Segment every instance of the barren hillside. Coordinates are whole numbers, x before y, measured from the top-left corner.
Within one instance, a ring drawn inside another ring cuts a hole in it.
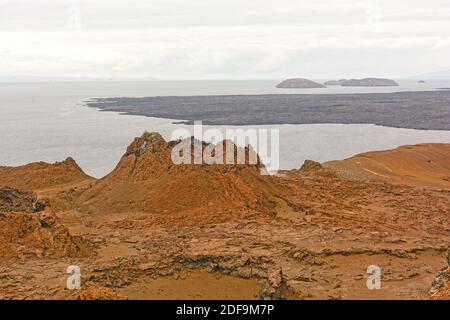
[[[39,189],[38,195],[12,188],[4,188],[2,207],[6,212],[0,214],[0,237],[4,259],[0,261],[0,297],[10,299],[122,299],[258,299],[411,299],[448,298],[447,253],[450,241],[450,190],[445,179],[449,168],[449,144],[407,146],[391,151],[367,153],[330,165],[307,161],[301,169],[281,172],[276,176],[261,176],[261,164],[219,165],[173,164],[171,154],[176,142],[167,142],[157,133],[145,133],[132,142],[115,169],[108,175],[97,181],[85,176],[75,164],[65,164],[69,168],[42,175],[42,164],[3,169],[0,181]],[[74,264],[81,267],[83,288],[79,293],[65,289],[66,274],[61,271]],[[382,273],[382,287],[378,290],[367,289],[367,267],[377,265]],[[20,212],[9,212],[17,207]],[[203,149],[209,146],[200,142]]]

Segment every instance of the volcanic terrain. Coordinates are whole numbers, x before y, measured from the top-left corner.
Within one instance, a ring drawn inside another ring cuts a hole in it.
[[[37,163],[14,168],[0,167],[0,298],[7,299],[343,299],[448,299],[448,252],[450,237],[450,147],[446,144],[405,146],[395,150],[362,154],[346,160],[324,164],[308,161],[300,169],[280,172],[276,176],[262,175],[262,164],[174,164],[171,159],[172,150],[178,142],[166,142],[158,133],[145,133],[133,141],[116,167],[109,175],[97,180],[85,175],[72,158],[57,164]],[[81,268],[81,290],[66,289],[67,267],[74,265]],[[367,268],[376,264],[381,270],[381,288],[369,290]],[[200,143],[203,151],[209,144],[192,141],[188,143]],[[231,145],[233,155],[239,148]]]

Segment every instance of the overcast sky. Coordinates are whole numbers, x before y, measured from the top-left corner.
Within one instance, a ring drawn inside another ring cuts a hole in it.
[[[450,69],[450,0],[444,0],[260,0],[0,0],[0,75],[61,76],[124,78],[150,77],[168,79],[274,79],[294,76],[319,79],[369,76],[406,77],[426,72]]]

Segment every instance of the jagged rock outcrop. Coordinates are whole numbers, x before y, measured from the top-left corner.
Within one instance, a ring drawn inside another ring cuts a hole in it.
[[[436,278],[433,282],[431,292],[430,290],[431,299],[442,300],[450,300],[450,248],[447,252],[446,260],[447,262],[447,267],[442,270],[438,274]]]
[[[34,193],[22,191],[18,189],[6,187],[7,188],[0,188],[0,212],[21,212],[30,213],[40,211],[44,209],[44,205],[40,202],[37,202],[37,198]]]
[[[267,278],[267,282],[261,290],[259,294],[261,299],[268,300],[275,300],[286,299],[290,289],[285,279],[281,268],[277,268],[277,269],[270,271]]]
[[[72,257],[84,255],[90,251],[89,246],[86,242],[76,237],[72,237],[67,228],[63,225],[59,224],[55,215],[50,208],[44,208],[44,204],[37,202],[35,195],[15,189],[7,189],[0,192],[6,194],[6,197],[0,197],[0,236],[0,260],[6,260],[18,258],[23,259],[34,257],[45,257],[54,256],[61,257],[68,256]]]
[[[84,255],[89,251],[87,244],[82,241],[78,238],[71,236],[68,229],[64,226],[56,222],[55,216],[50,211],[33,214],[12,212],[14,213],[0,213],[0,248],[2,259],[15,258],[25,259],[32,257],[72,257]]]
[[[303,174],[313,176],[334,177],[335,177],[335,174],[331,171],[324,167],[318,162],[310,160],[305,160],[299,171]]]
[[[321,84],[307,79],[301,78],[291,78],[293,79],[288,79],[283,81],[276,86],[278,88],[325,88],[325,86]]]
[[[318,171],[322,170],[324,169],[321,164],[315,161],[309,160],[305,160],[300,170],[305,172]]]
[[[449,244],[450,194],[446,188],[429,189],[395,185],[384,181],[355,181],[320,174],[324,165],[307,160],[301,170],[285,171],[274,177],[260,176],[261,164],[174,164],[172,157],[176,148],[186,142],[190,160],[196,159],[196,150],[207,151],[212,146],[200,141],[184,140],[167,142],[157,133],[145,133],[133,141],[117,166],[108,176],[91,185],[65,192],[60,198],[69,204],[64,212],[56,212],[60,220],[47,208],[35,213],[34,195],[18,190],[7,191],[6,199],[31,212],[5,212],[0,214],[0,299],[121,299],[117,292],[131,299],[152,297],[182,299],[180,285],[193,298],[214,298],[216,292],[228,291],[222,298],[305,299],[403,299],[448,298],[448,269],[442,270],[433,285],[433,293],[429,293],[433,279],[443,266],[442,254]],[[449,145],[427,144],[356,157],[359,163],[369,158],[383,164],[384,170],[420,181],[446,181]],[[393,290],[359,290],[366,287],[367,266],[372,260],[383,268],[383,280],[388,282]],[[82,286],[80,291],[68,291],[61,282],[64,271],[71,262],[82,267]],[[238,148],[225,140],[232,147],[231,152],[217,152],[218,158],[237,153]],[[206,276],[221,278],[216,288]],[[95,256],[90,254],[90,242],[98,248]],[[378,167],[362,167],[383,174]],[[91,242],[72,236],[76,232]],[[72,235],[61,223],[73,230]]]
[[[244,150],[247,164],[239,164],[235,162],[231,164],[196,164],[192,163],[196,154],[195,150],[200,150],[200,161],[202,152],[206,150],[215,156],[224,160],[232,154],[237,154],[240,149],[227,140],[223,142],[223,150],[227,151],[220,154],[220,148],[216,150],[212,146],[189,138],[181,141],[167,142],[157,133],[146,133],[132,142],[116,167],[110,174],[96,182],[93,187],[82,193],[76,202],[80,210],[93,213],[106,212],[145,212],[159,214],[169,214],[177,213],[187,217],[198,215],[206,216],[206,220],[227,219],[233,215],[241,213],[251,214],[260,213],[271,215],[276,203],[276,199],[274,195],[278,189],[271,177],[261,175],[260,170],[262,166],[257,158],[257,164],[250,164],[248,160],[251,152],[248,148]],[[191,149],[191,163],[174,164],[172,157],[172,151],[182,145],[187,143],[183,151]],[[186,223],[192,222],[188,219]]]

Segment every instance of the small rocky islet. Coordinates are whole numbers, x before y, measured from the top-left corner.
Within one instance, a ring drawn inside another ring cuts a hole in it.
[[[372,87],[395,86],[400,86],[397,82],[391,79],[379,78],[350,79],[331,80],[327,81],[322,84],[308,79],[302,78],[291,78],[283,81],[276,86],[278,88],[326,88],[326,86],[332,86],[332,85],[348,87]]]
[[[338,85],[348,87],[371,87],[394,86],[399,86],[399,84],[395,81],[391,79],[377,78],[366,78],[362,79],[349,79],[331,80],[324,83],[326,85]]]
[[[321,84],[307,79],[301,78],[292,78],[283,81],[276,86],[278,88],[326,88],[325,86]]]

